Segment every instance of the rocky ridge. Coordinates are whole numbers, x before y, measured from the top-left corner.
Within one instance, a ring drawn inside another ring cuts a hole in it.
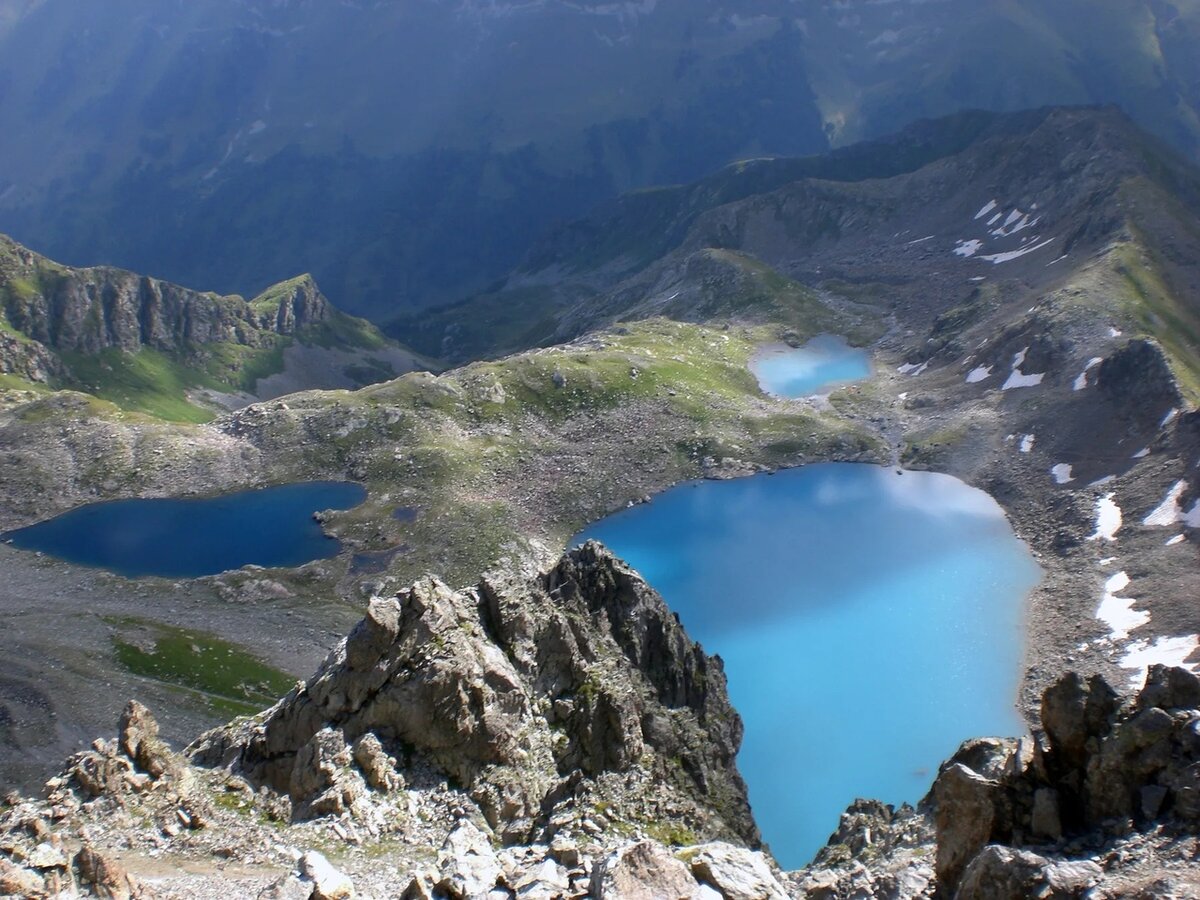
[[[1138,695],[1123,699],[1100,676],[1063,675],[1043,695],[1039,726],[1030,738],[969,740],[941,768],[931,791],[917,810],[858,800],[809,868],[785,874],[761,848],[733,760],[741,730],[724,691],[719,662],[704,655],[640,578],[600,546],[590,543],[544,568],[528,562],[489,574],[474,588],[458,592],[427,578],[390,599],[375,599],[368,614],[314,675],[269,710],[205,734],[181,755],[163,743],[151,712],[132,701],[120,719],[118,737],[75,755],[39,801],[8,795],[0,812],[0,892],[23,897],[198,898],[229,896],[331,900],[350,897],[745,900],[878,897],[982,900],[1200,897],[1200,678],[1185,670],[1154,666]]]
[[[290,335],[305,327],[330,320],[335,310],[308,275],[272,287],[252,301],[191,290],[171,283],[111,267],[73,269],[52,262],[0,235],[0,311],[13,330],[53,351],[95,353],[110,347],[132,352],[144,347],[166,352],[186,351],[197,345],[228,341],[246,346],[264,346],[272,335]]]
[[[234,771],[256,787],[267,786],[289,798],[297,819],[352,811],[370,788],[387,791],[407,781],[401,773],[416,768],[443,773],[466,793],[491,830],[508,844],[546,839],[581,828],[588,809],[604,809],[603,819],[651,827],[661,823],[706,836],[758,843],[743,784],[733,765],[743,728],[727,697],[721,663],[693,644],[660,597],[636,574],[597,543],[590,542],[564,556],[548,572],[496,572],[485,577],[476,588],[457,592],[435,579],[424,579],[393,598],[372,600],[368,614],[311,678],[261,716],[209,732],[187,750],[193,763]]]
[[[74,268],[55,263],[0,235],[0,373],[32,384],[85,390],[128,408],[173,420],[204,421],[213,412],[304,389],[360,387],[422,366],[414,356],[382,336],[372,325],[335,309],[308,274],[276,284],[251,300],[188,289],[159,279],[111,267]]]

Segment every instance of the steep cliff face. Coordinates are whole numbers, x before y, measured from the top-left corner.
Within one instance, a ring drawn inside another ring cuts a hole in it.
[[[308,275],[273,287],[252,302],[195,291],[156,279],[109,267],[74,269],[58,265],[7,239],[0,236],[0,311],[13,329],[55,351],[95,353],[111,347],[130,352],[146,347],[165,352],[187,351],[199,344],[226,342],[253,347],[268,346],[276,335],[291,335],[302,327],[328,321],[333,309]]]
[[[0,235],[0,375],[92,393],[122,407],[172,420],[207,421],[215,412],[303,390],[362,387],[423,366],[411,353],[386,339],[369,323],[342,313],[328,301],[309,274],[276,284],[251,300],[196,291],[155,278],[109,267],[75,268],[59,265]]]
[[[566,555],[547,571],[493,573],[469,590],[455,592],[434,579],[424,579],[393,598],[373,600],[367,616],[309,680],[260,717],[209,732],[188,749],[193,763],[223,767],[290,797],[297,818],[356,810],[371,786],[415,779],[414,772],[430,767],[462,788],[462,803],[477,807],[490,827],[508,843],[548,839],[602,810],[609,828],[666,826],[708,837],[757,844],[758,835],[734,760],[742,735],[741,721],[729,704],[721,663],[692,642],[656,592],[599,544],[590,543]]]

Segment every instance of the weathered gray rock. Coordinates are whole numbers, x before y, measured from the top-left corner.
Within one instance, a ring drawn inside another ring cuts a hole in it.
[[[605,790],[600,798],[618,813],[630,802],[630,816],[646,817],[645,801],[661,802],[699,836],[758,842],[735,759],[742,733],[740,720],[729,704],[722,667],[692,642],[661,599],[638,575],[593,542],[566,555],[548,571],[510,570],[489,573],[475,590],[455,591],[433,578],[422,579],[393,598],[372,600],[364,618],[314,675],[260,718],[209,732],[188,750],[193,762],[228,767],[253,783],[289,794],[299,818],[353,810],[366,780],[379,791],[400,786],[405,764],[430,765],[461,787],[502,841],[513,843],[531,839],[553,820],[558,831],[596,783],[608,773],[646,770],[637,795]],[[392,763],[387,747],[404,747],[405,760]]]
[[[1102,869],[1091,861],[1054,863],[1032,852],[992,845],[980,852],[964,872],[961,884],[956,895],[956,900],[1027,900],[1034,897],[1050,900],[1069,900],[1083,897],[1085,892],[1102,877]]]
[[[366,795],[366,786],[361,776],[351,768],[353,755],[341,732],[332,728],[323,728],[315,734],[302,746],[294,759],[288,789],[289,795],[297,800],[296,814],[300,819],[324,815],[339,815],[354,808]]]
[[[131,760],[137,768],[156,778],[161,777],[177,764],[175,756],[167,745],[158,738],[159,726],[149,709],[132,699],[123,711],[118,728],[118,746],[121,752]]]
[[[936,869],[939,883],[950,888],[957,885],[966,866],[992,838],[999,829],[1001,785],[996,781],[985,778],[960,763],[954,763],[941,770],[932,790],[938,839]]]
[[[480,829],[468,821],[462,821],[449,835],[439,854],[440,878],[435,889],[457,900],[484,896],[495,887],[503,869],[489,839]]]
[[[369,732],[360,737],[355,743],[353,749],[353,757],[368,785],[375,789],[386,793],[403,787],[404,779],[396,769],[396,760],[388,756],[378,738],[375,734]]]
[[[1032,836],[1051,841],[1056,841],[1062,838],[1063,832],[1059,808],[1058,794],[1055,789],[1047,787],[1037,789],[1034,793],[1033,807],[1030,823]]]
[[[46,897],[45,882],[41,875],[29,869],[15,864],[4,857],[0,857],[0,896],[8,896],[36,899]]]
[[[85,845],[74,858],[74,866],[78,874],[79,882],[90,889],[96,896],[109,900],[153,900],[154,893],[136,879],[129,875],[123,866],[111,857]]]
[[[313,890],[313,885],[310,881],[303,879],[295,872],[289,872],[258,893],[256,900],[310,900]]]
[[[298,867],[304,880],[311,884],[311,900],[351,900],[356,895],[352,880],[333,866],[320,852],[308,851],[299,860]]]
[[[775,876],[762,853],[739,848],[720,842],[713,842],[688,851],[688,859],[693,874],[698,881],[712,886],[727,900],[787,900],[786,892]]]
[[[600,861],[593,876],[593,891],[597,900],[691,900],[699,887],[686,865],[672,855],[661,845],[647,841],[631,845],[616,852]]]

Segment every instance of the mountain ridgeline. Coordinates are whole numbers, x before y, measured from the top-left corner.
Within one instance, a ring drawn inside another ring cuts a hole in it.
[[[1055,104],[1114,103],[1193,159],[1200,144],[1199,1],[1195,0],[1031,0],[965,4],[944,0],[858,0],[800,4],[778,0],[636,0],[568,3],[489,0],[319,4],[305,0],[199,0],[185,4],[147,4],[138,0],[7,0],[0,9],[0,131],[13,137],[0,148],[0,230],[74,265],[99,260],[225,291],[257,290],[299,271],[312,271],[338,305],[377,320],[479,290],[512,268],[545,230],[631,188],[693,181],[736,159],[813,154],[894,132],[917,120],[974,108],[1003,112]]]
[[[832,294],[898,309],[942,344],[952,323],[947,310],[978,319],[995,284],[1033,298],[1090,266],[1098,253],[1128,273],[1130,248],[1156,272],[1154,291],[1129,288],[1146,328],[1188,366],[1200,364],[1194,348],[1200,336],[1200,314],[1190,293],[1200,255],[1196,210],[1200,208],[1200,174],[1188,160],[1136,127],[1120,110],[1109,108],[1050,108],[1013,114],[965,113],[915,125],[886,140],[863,143],[818,157],[740,162],[694,184],[629,193],[545,237],[504,281],[458,304],[396,319],[385,329],[411,346],[446,360],[462,360],[561,342],[603,325],[661,315],[698,322],[720,316],[803,325],[821,312],[816,296]]]
[[[238,405],[272,394],[271,376],[284,374],[297,351],[308,346],[305,370],[285,381],[288,388],[358,386],[409,371],[416,362],[371,326],[334,308],[308,274],[274,285],[252,300],[195,291],[157,279],[107,267],[75,269],[55,263],[0,235],[0,375],[15,383],[81,389],[127,407],[171,419],[198,420],[211,416],[211,407]],[[328,367],[340,362],[340,374]]]

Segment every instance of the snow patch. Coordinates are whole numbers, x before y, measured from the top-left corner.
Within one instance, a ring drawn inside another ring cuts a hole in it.
[[[1174,408],[1165,415],[1160,424],[1160,428],[1165,428],[1171,424],[1179,415],[1179,409]]]
[[[990,366],[981,366],[974,369],[966,375],[966,383],[978,383],[990,377],[992,373]]]
[[[1173,546],[1181,543],[1185,540],[1185,536],[1183,534],[1179,534],[1172,537],[1165,542],[1165,546]]]
[[[980,258],[998,265],[1005,262],[1011,261],[1031,253],[1046,246],[1054,241],[1054,238],[1050,238],[1043,241],[1025,246],[1017,250],[1001,253],[982,256]]]
[[[983,246],[983,242],[977,238],[967,241],[958,240],[958,244],[953,251],[956,255],[966,258],[974,256]]]
[[[1104,595],[1096,613],[1096,618],[1105,623],[1109,627],[1111,639],[1115,641],[1128,638],[1129,632],[1148,623],[1150,619],[1150,613],[1133,609],[1135,599],[1119,597],[1119,593],[1130,585],[1131,580],[1124,570],[1109,577],[1105,584]]]
[[[1069,483],[1075,479],[1072,473],[1072,464],[1060,463],[1053,466],[1050,471],[1056,483],[1062,485]]]
[[[1096,521],[1096,530],[1088,540],[1097,540],[1114,541],[1123,521],[1122,511],[1114,500],[1115,494],[1109,493],[1097,500],[1095,509]]]
[[[1001,388],[1005,391],[1016,388],[1039,386],[1044,378],[1044,373],[1026,375],[1020,370],[1026,359],[1029,348],[1025,347],[1014,356],[1010,375]]]
[[[1075,380],[1073,386],[1073,391],[1079,391],[1089,387],[1088,374],[1091,370],[1102,362],[1103,358],[1091,358],[1088,362],[1081,374]]]
[[[1017,370],[1013,370],[1001,389],[1006,391],[1011,389],[1037,386],[1042,383],[1045,373],[1039,373],[1026,375]]]
[[[1138,451],[1132,455],[1131,459],[1141,459],[1147,457],[1151,452],[1149,446]]]
[[[998,204],[996,200],[992,199],[980,209],[978,213],[973,218],[977,220],[983,217],[997,208]]]
[[[926,370],[929,365],[929,360],[918,364],[907,363],[898,367],[897,370],[900,374],[917,376],[921,374]]]
[[[1022,454],[1027,454],[1031,452],[1034,446],[1036,438],[1034,434],[1027,434],[1022,436],[1019,449]]]
[[[1169,490],[1161,503],[1142,520],[1144,525],[1154,527],[1168,527],[1183,519],[1183,512],[1180,506],[1179,501],[1187,485],[1185,481],[1179,480]]]
[[[1196,666],[1186,664],[1185,660],[1200,648],[1200,635],[1193,634],[1179,637],[1158,637],[1152,644],[1148,641],[1135,641],[1129,645],[1119,664],[1123,668],[1136,670],[1130,680],[1131,687],[1139,687],[1144,684],[1148,668],[1152,665],[1159,664],[1170,667],[1181,667],[1193,672]]]

